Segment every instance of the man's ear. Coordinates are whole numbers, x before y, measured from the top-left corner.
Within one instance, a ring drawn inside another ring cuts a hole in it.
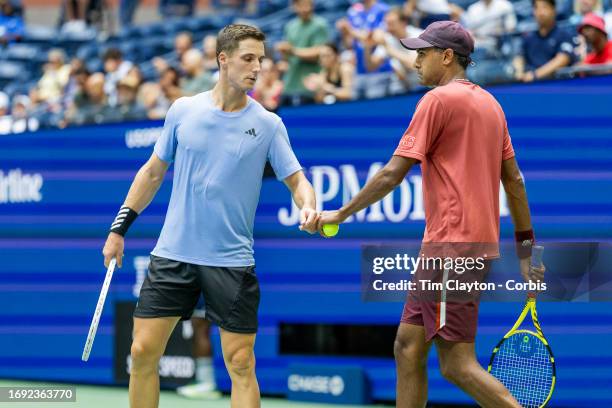
[[[228,56],[227,55],[225,51],[221,51],[218,57],[218,58],[220,66],[227,63]]]
[[[445,65],[449,65],[453,63],[454,57],[454,51],[450,49],[446,49],[445,51],[444,49],[444,63]]]

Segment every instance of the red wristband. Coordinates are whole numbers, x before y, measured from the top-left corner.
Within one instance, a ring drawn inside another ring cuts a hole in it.
[[[534,233],[532,229],[525,231],[515,231],[516,248],[517,256],[521,259],[527,258],[531,256],[532,251],[532,247],[535,241]]]

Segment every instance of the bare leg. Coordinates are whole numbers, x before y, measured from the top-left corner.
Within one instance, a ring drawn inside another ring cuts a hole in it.
[[[427,356],[432,342],[425,342],[425,330],[423,326],[401,323],[399,326],[394,345],[394,351],[397,371],[396,408],[425,408],[427,400]]]
[[[169,338],[180,317],[164,317],[160,318],[134,318],[134,331],[131,349],[131,358],[132,362],[129,386],[129,399],[131,408],[157,408],[159,404],[159,386],[158,363],[166,347]]]
[[[260,408],[260,396],[258,383],[255,374],[255,356],[253,351],[256,334],[242,334],[229,332],[220,328],[222,348],[225,364],[232,382],[231,397],[231,408]]]
[[[481,367],[476,358],[474,348],[474,343],[469,343],[453,342],[445,340],[438,336],[435,341],[438,352],[442,375],[448,380],[456,385],[471,396],[484,408],[521,408],[520,404],[513,397],[503,384]]]

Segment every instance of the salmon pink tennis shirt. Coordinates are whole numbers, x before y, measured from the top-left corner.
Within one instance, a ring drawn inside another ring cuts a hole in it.
[[[514,153],[503,110],[492,95],[478,86],[466,80],[454,80],[446,85],[437,87],[425,94],[418,103],[414,115],[397,148],[393,155],[416,159],[421,162],[426,225],[423,243],[468,243],[489,244],[489,250],[484,254],[486,258],[498,256],[499,226],[499,195],[502,161],[513,157]]]

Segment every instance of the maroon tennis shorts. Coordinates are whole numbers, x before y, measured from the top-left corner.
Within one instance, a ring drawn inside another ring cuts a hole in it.
[[[425,327],[426,341],[430,341],[437,335],[448,341],[461,342],[474,342],[477,330],[480,294],[478,290],[463,291],[456,289],[460,283],[483,282],[490,268],[491,262],[486,260],[484,269],[480,271],[460,274],[450,270],[443,270],[427,271],[423,269],[418,269],[413,278],[416,285],[414,290],[409,291],[400,322]],[[426,281],[440,283],[446,288],[447,281],[454,281],[452,285],[454,290],[440,290]]]

